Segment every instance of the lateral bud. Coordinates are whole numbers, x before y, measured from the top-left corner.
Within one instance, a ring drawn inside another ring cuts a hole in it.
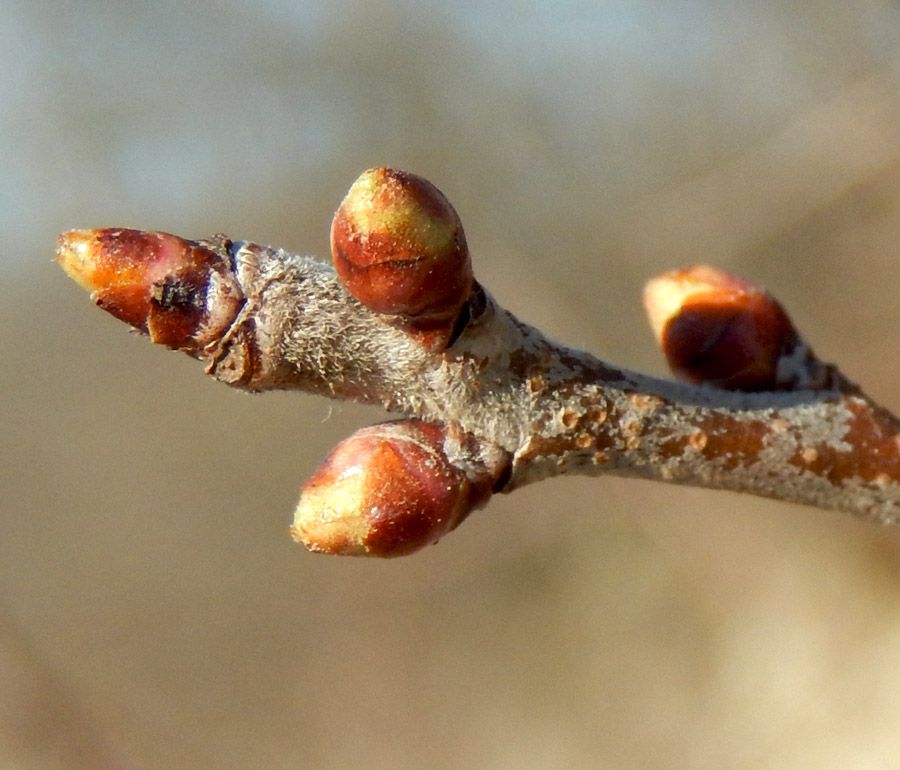
[[[335,214],[331,232],[332,253],[336,272],[348,291],[369,309],[384,316],[430,350],[438,352],[450,344],[463,308],[471,295],[474,281],[469,253],[463,229],[457,213],[443,194],[424,178],[406,172],[385,168],[374,168],[363,173],[354,183]]]
[[[698,384],[703,383],[729,390],[754,391],[826,387],[830,381],[831,369],[814,357],[780,304],[765,290],[714,267],[696,266],[691,268],[666,273],[650,280],[644,289],[644,304],[650,325],[673,373],[679,378]]]
[[[97,305],[151,338],[153,342],[190,353],[199,353],[208,343],[216,342],[240,310],[243,296],[227,252],[229,242],[223,238],[216,242],[190,241],[167,233],[115,228],[75,230],[61,234],[58,239],[57,260],[70,277],[91,293],[91,298]]]
[[[474,438],[458,430],[420,420],[410,419],[363,428],[339,444],[304,485],[291,530],[292,537],[314,552],[338,555],[389,557],[407,555],[437,541],[453,529],[475,509],[485,504],[509,469],[509,455],[498,448],[482,448]]]

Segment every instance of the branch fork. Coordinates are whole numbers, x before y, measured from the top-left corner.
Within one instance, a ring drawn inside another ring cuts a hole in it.
[[[314,552],[378,556],[404,555],[436,541],[492,497],[553,475],[613,473],[744,492],[840,510],[885,523],[900,524],[900,422],[832,366],[818,360],[777,301],[760,287],[705,265],[658,276],[648,283],[643,300],[651,326],[677,382],[652,378],[614,367],[588,354],[556,344],[503,309],[475,279],[459,215],[437,188],[416,175],[379,167],[362,174],[337,210],[332,228],[333,268],[308,258],[222,236],[195,242],[164,233],[117,229],[71,231],[60,236],[57,260],[100,306],[157,342],[202,360],[209,375],[242,390],[294,389],[382,406],[402,417],[396,421],[360,430],[338,445],[303,488],[291,534]]]

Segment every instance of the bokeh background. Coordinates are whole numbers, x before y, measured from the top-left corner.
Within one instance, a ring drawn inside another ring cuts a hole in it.
[[[658,271],[700,262],[715,263],[771,287],[819,351],[896,412],[900,374],[900,9],[878,0],[612,0],[547,2],[303,0],[155,2],[0,0],[0,518],[0,767],[20,769],[469,768],[881,769],[900,766],[900,534],[839,515],[755,498],[611,478],[554,480],[496,499],[438,546],[406,560],[376,563],[311,556],[290,541],[286,531],[300,485],[337,440],[382,414],[293,393],[248,397],[205,378],[195,361],[150,345],[101,312],[52,262],[56,232],[77,227],[129,226],[201,237],[217,231],[326,257],[330,216],[358,172],[383,163],[421,173],[445,191],[462,215],[479,277],[507,307],[553,336],[635,369],[664,373],[639,309],[642,282]]]

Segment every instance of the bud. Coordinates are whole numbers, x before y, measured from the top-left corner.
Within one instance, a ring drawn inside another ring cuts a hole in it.
[[[90,292],[95,303],[116,317],[151,337],[153,341],[174,349],[197,353],[208,342],[217,338],[230,325],[240,308],[243,297],[226,252],[228,241],[216,244],[186,240],[166,233],[114,228],[70,231],[58,237],[57,260],[69,276]]]
[[[419,176],[386,168],[377,168],[364,172],[352,186],[335,214],[331,234],[332,253],[337,274],[349,292],[370,310],[390,317],[389,321],[405,331],[431,350],[440,351],[449,344],[462,309],[472,293],[473,277],[466,239],[458,215],[444,195],[432,184]]]
[[[696,383],[705,383],[726,389],[753,391],[795,388],[804,378],[801,365],[812,361],[795,328],[780,304],[764,290],[713,267],[697,266],[664,274],[649,281],[644,289],[644,305],[650,324],[671,369],[677,377]]]
[[[292,537],[312,551],[329,554],[389,557],[406,555],[434,543],[458,525],[473,510],[486,502],[492,493],[494,484],[508,464],[505,452],[499,463],[472,461],[471,452],[465,469],[451,461],[447,451],[460,448],[459,439],[450,428],[418,420],[404,420],[361,429],[338,445],[304,486],[291,531]]]

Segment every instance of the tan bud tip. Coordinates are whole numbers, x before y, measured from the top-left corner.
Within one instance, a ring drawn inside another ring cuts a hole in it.
[[[644,306],[652,329],[672,371],[678,377],[698,384],[705,383],[727,389],[753,391],[787,387],[792,383],[779,381],[779,361],[789,356],[801,343],[795,328],[781,306],[765,290],[713,267],[698,266],[664,274],[649,281],[644,289]]]
[[[376,313],[399,317],[414,330],[419,325],[447,328],[444,344],[462,308],[472,292],[473,274],[464,232],[457,213],[443,194],[427,180],[413,174],[386,168],[374,168],[363,173],[352,186],[335,214],[331,235],[333,259],[338,276],[353,296]]]
[[[236,313],[241,296],[227,260],[206,245],[165,233],[116,228],[76,230],[61,234],[58,239],[57,260],[69,276],[90,292],[95,303],[119,319],[150,335],[154,342],[190,351],[202,346],[206,337],[219,331]]]
[[[93,230],[72,230],[59,235],[56,255],[56,259],[68,275],[87,291],[92,292],[97,288],[93,278],[96,261],[95,253],[96,249],[96,241]]]
[[[434,543],[454,528],[477,506],[489,497],[493,478],[472,478],[449,460],[444,449],[446,430],[441,426],[416,420],[406,420],[362,429],[338,445],[304,486],[291,530],[293,538],[315,553],[388,557],[406,555]]]

